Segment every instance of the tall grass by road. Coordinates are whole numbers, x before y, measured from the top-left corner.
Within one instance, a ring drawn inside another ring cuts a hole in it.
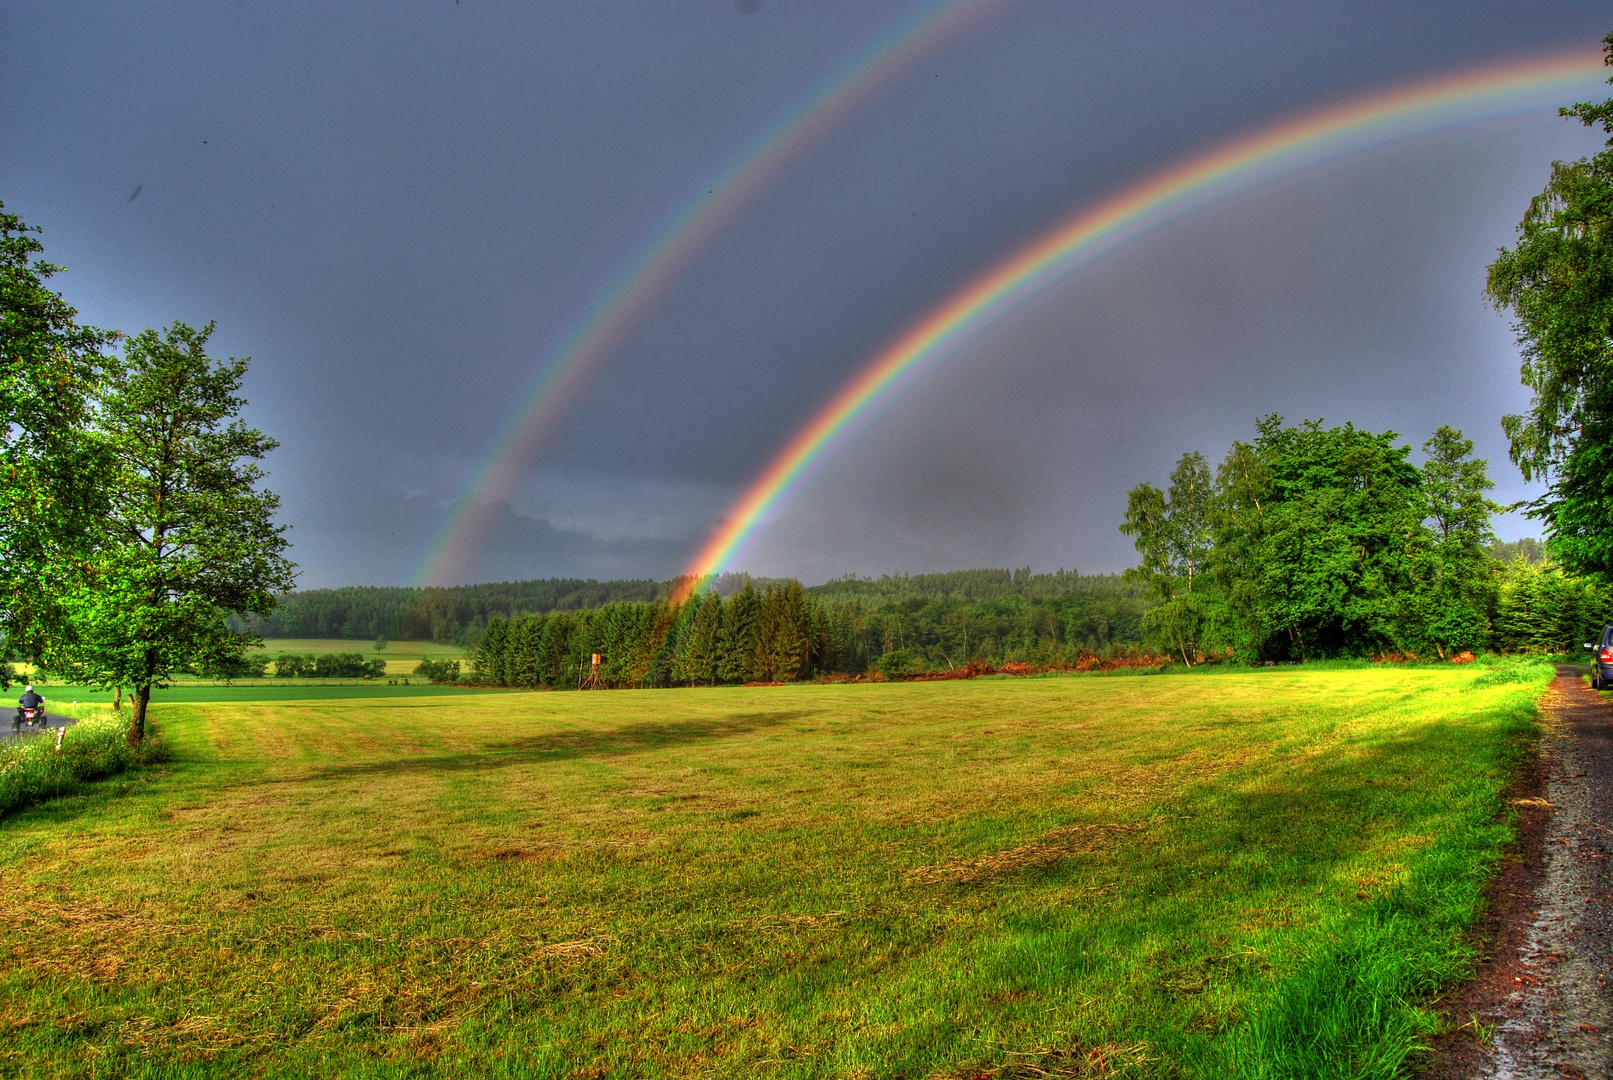
[[[73,716],[78,720],[70,727],[25,734],[0,743],[0,815],[81,790],[86,783],[119,773],[132,765],[153,759],[155,747],[132,749],[125,744],[126,714],[119,716],[105,708],[50,705],[52,716]]]
[[[1438,985],[1462,974],[1484,877],[1508,837],[1501,791],[1529,738],[1548,667],[1493,673],[1459,669],[1273,670],[1208,678],[1057,679],[164,705],[157,715],[172,756],[166,775],[115,800],[72,796],[0,821],[0,1065],[9,1070],[63,1076],[943,1077],[1069,1075],[1309,1077],[1397,1075],[1431,1021],[1421,1008]]]

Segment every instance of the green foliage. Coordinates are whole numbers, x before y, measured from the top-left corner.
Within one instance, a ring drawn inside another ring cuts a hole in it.
[[[1527,558],[1540,548],[1533,540],[1498,546],[1492,535],[1487,462],[1473,457],[1473,442],[1443,426],[1422,446],[1427,459],[1419,469],[1394,432],[1377,433],[1310,422],[1291,427],[1271,415],[1259,421],[1253,442],[1234,442],[1209,489],[1202,456],[1183,455],[1167,495],[1146,482],[1133,489],[1121,530],[1135,538],[1142,562],[1127,575],[1158,602],[1143,618],[1150,636],[1188,663],[1212,645],[1231,645],[1246,660],[1310,660],[1395,653],[1443,657],[1484,648],[1560,651],[1585,635],[1596,636],[1610,609],[1607,589]],[[1200,522],[1208,522],[1208,541],[1198,541]]]
[[[239,658],[227,656],[209,659],[198,665],[197,672],[204,678],[225,681],[247,678],[264,678],[269,658],[259,655],[248,654]]]
[[[549,579],[436,588],[375,587],[361,586],[312,590],[282,595],[273,611],[264,616],[238,616],[233,628],[269,638],[344,638],[360,640],[382,637],[393,640],[428,641],[474,648],[473,640],[494,617],[512,619],[526,613],[584,609],[622,601],[650,602],[669,593],[671,584],[644,580],[599,582],[591,579]]]
[[[366,660],[361,652],[334,652],[333,653],[283,654],[276,660],[276,677],[335,679],[380,677],[386,674],[386,663],[383,659]]]
[[[828,603],[859,603],[866,607],[921,604],[939,601],[987,603],[1013,598],[1031,601],[1078,595],[1141,597],[1140,589],[1120,582],[1118,575],[1087,575],[1061,569],[1053,573],[1033,574],[1030,567],[1015,569],[977,569],[928,574],[890,575],[875,579],[850,575],[804,590],[809,596]]]
[[[248,360],[214,361],[204,350],[212,325],[198,331],[177,322],[163,335],[149,329],[131,339],[98,408],[97,431],[113,462],[107,488],[117,494],[102,515],[87,569],[62,596],[73,634],[52,642],[45,659],[50,667],[97,686],[134,687],[129,740],[141,741],[151,688],[166,685],[174,673],[194,667],[218,669],[240,664],[258,639],[229,629],[229,612],[268,612],[293,579],[293,567],[282,555],[285,529],[273,523],[278,497],[257,487],[264,474],[254,463],[278,444],[237,419],[244,400],[236,395],[247,369]]]
[[[1528,413],[1503,418],[1512,458],[1527,479],[1548,480],[1548,492],[1531,505],[1531,513],[1546,522],[1550,551],[1571,571],[1613,578],[1613,332],[1613,141],[1606,150],[1588,158],[1554,163],[1546,188],[1533,199],[1519,227],[1516,247],[1502,250],[1489,268],[1485,295],[1498,309],[1511,311],[1523,356],[1522,381],[1533,393]],[[1561,109],[1562,114],[1613,133],[1613,99]],[[1613,64],[1613,34],[1603,40],[1607,63]]]
[[[791,580],[757,582],[743,578],[737,591],[725,598],[714,590],[683,602],[619,603],[588,609],[492,618],[472,655],[478,679],[498,685],[575,688],[595,652],[602,654],[601,680],[614,687],[738,684],[755,681],[791,681],[827,674],[862,674],[876,667],[884,654],[900,651],[909,657],[912,671],[957,668],[976,660],[994,665],[1012,661],[1071,667],[1084,657],[1136,651],[1145,605],[1139,589],[1112,576],[1088,579],[1072,573],[1034,577],[1027,571],[973,571],[950,575],[838,581],[810,590]],[[964,595],[990,595],[994,589],[998,599],[970,601]],[[1062,583],[1065,593],[1046,591],[1046,582]]]
[[[1580,653],[1583,643],[1599,641],[1603,627],[1613,621],[1613,598],[1601,581],[1574,576],[1558,565],[1546,563],[1533,564],[1522,561],[1506,565],[1499,575],[1492,645],[1500,650],[1554,654]]]
[[[321,678],[351,678],[380,677],[386,674],[386,663],[383,659],[366,660],[361,653],[353,652],[326,653],[317,657],[314,666],[314,676]],[[456,666],[455,674],[457,675],[457,661],[453,661]]]
[[[1519,561],[1537,564],[1545,560],[1544,546],[1536,538],[1527,537],[1511,542],[1494,541],[1490,544],[1489,553],[1497,562],[1508,563]]]
[[[905,677],[913,671],[915,666],[911,654],[905,649],[896,649],[882,655],[877,662],[878,671],[887,678],[898,679]]]
[[[460,678],[461,662],[457,660],[433,660],[429,659],[422,659],[415,669],[414,674],[428,679],[433,683],[454,683]]]
[[[1411,586],[1404,558],[1407,538],[1420,528],[1419,476],[1409,459],[1410,447],[1395,446],[1395,432],[1371,433],[1352,427],[1323,428],[1317,421],[1286,427],[1280,417],[1269,416],[1258,423],[1255,449],[1270,471],[1266,507],[1256,548],[1253,615],[1263,653],[1295,658],[1369,654],[1393,646],[1398,597]]]
[[[275,660],[275,676],[281,678],[299,678],[312,677],[317,660],[314,654],[281,653]]]
[[[64,582],[74,577],[105,501],[103,447],[88,431],[93,399],[106,370],[104,350],[117,340],[118,334],[77,324],[77,312],[45,284],[60,268],[35,257],[43,251],[36,232],[0,206],[0,629],[6,648],[37,656],[61,632],[64,616],[55,600]]]
[[[153,748],[129,748],[124,737],[124,721],[114,713],[103,712],[77,722],[63,731],[61,748],[57,750],[55,737],[48,734],[14,740],[0,745],[0,815],[79,790],[85,783],[117,773],[128,767],[153,759]],[[52,705],[52,711],[59,713],[60,707]]]
[[[1158,605],[1147,612],[1142,623],[1152,641],[1178,656],[1190,667],[1204,649],[1218,643],[1228,622],[1224,598],[1213,589],[1205,570],[1212,551],[1212,514],[1216,492],[1208,461],[1198,452],[1183,454],[1173,472],[1168,495],[1146,482],[1131,490],[1120,531],[1133,537],[1142,561],[1125,572],[1124,579],[1140,585]]]

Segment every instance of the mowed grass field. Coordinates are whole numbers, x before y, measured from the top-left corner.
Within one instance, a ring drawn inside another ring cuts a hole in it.
[[[1461,970],[1463,929],[1486,867],[1507,838],[1501,786],[1532,732],[1544,668],[1509,683],[1470,669],[1373,670],[677,690],[153,704],[168,763],[0,820],[0,1072],[33,1076],[855,1077],[1392,1075],[1419,1021],[1398,999],[1424,999]]]

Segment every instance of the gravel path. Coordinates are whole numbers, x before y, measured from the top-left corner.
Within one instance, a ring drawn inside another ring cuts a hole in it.
[[[1549,803],[1534,894],[1534,907],[1513,966],[1512,989],[1501,1004],[1488,1059],[1476,1075],[1499,1080],[1613,1077],[1613,987],[1608,983],[1613,950],[1613,876],[1607,867],[1613,847],[1613,706],[1583,684],[1576,669],[1563,667],[1545,700],[1550,722],[1545,744],[1545,800]]]

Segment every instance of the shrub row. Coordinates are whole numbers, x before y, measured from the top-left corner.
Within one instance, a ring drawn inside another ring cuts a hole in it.
[[[275,677],[296,678],[349,678],[380,677],[386,674],[386,662],[381,659],[367,660],[358,651],[322,654],[298,654],[282,653],[275,661]]]

